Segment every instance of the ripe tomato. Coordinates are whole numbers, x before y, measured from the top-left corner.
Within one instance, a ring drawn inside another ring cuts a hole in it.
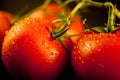
[[[28,18],[21,21],[20,21],[13,26],[12,27],[7,34],[3,43],[2,52],[2,59],[5,66],[8,71],[13,77],[14,78],[18,80],[53,80],[57,78],[59,76],[66,66],[68,59],[68,57],[66,51],[60,42],[59,42],[52,37],[48,27],[52,25],[43,20],[36,18]]]
[[[51,22],[61,17],[62,16],[66,16],[67,14],[67,17],[70,13],[71,12],[70,9],[67,9],[67,10],[59,5],[54,3],[49,4],[48,6],[45,6],[47,7],[42,9],[41,7],[36,10],[33,11],[33,12],[28,16],[32,18],[39,17],[41,19],[49,20],[50,21],[51,19]],[[67,27],[69,27],[69,30],[65,33],[68,35],[77,35],[81,33],[84,29],[84,26],[82,20],[76,15],[74,16],[73,16],[71,20],[71,24]],[[71,39],[73,42],[74,43],[78,38],[78,36],[73,36],[75,37],[71,37]],[[57,24],[56,26],[58,26]]]
[[[59,5],[55,3],[50,3],[52,4],[48,4],[45,8],[41,8],[43,7],[41,6],[32,12],[30,13],[29,17],[34,18],[36,17],[43,18],[47,15],[51,15],[58,17],[60,14],[64,14],[65,10],[59,6]],[[47,16],[47,18],[47,19],[51,19],[49,18],[48,17],[50,16]]]
[[[10,26],[10,21],[14,18],[12,14],[8,12],[2,11],[0,11],[0,54],[1,54],[1,51],[2,45],[6,31],[10,29],[11,25]],[[1,55],[0,55],[0,80],[3,79],[1,80],[5,79],[9,79],[7,78],[9,77],[6,71],[2,62]]]
[[[71,36],[71,40],[73,41],[74,44],[79,37],[79,34],[83,32],[85,28],[83,24],[82,20],[79,20],[81,19],[76,16],[73,16],[72,21],[71,19],[71,23],[69,27],[70,27],[68,31],[66,33],[69,35],[77,35],[72,37]]]
[[[120,32],[108,33],[101,33],[89,32],[85,32],[87,33],[82,33],[79,38],[79,39],[74,46],[73,51],[72,49],[71,60],[75,73],[77,74],[78,78],[80,78],[84,80],[120,80],[120,48]]]
[[[1,52],[1,48],[3,40],[5,33],[9,28],[10,30],[10,25],[11,27],[10,22],[13,18],[13,15],[10,13],[2,11],[0,11],[0,50]]]
[[[0,11],[3,12],[6,17],[6,19],[7,19],[9,23],[14,19],[14,15],[12,13],[4,11]]]

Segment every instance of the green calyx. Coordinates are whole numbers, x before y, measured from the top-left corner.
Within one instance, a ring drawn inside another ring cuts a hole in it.
[[[72,11],[68,17],[70,18],[74,16],[73,15],[79,10],[77,9],[83,9],[90,6],[101,7],[99,8],[104,7],[109,9],[108,14],[108,20],[106,25],[105,26],[107,27],[99,26],[90,27],[84,22],[87,20],[83,21],[83,23],[87,29],[85,29],[85,31],[92,30],[97,32],[110,33],[118,30],[120,30],[115,28],[115,25],[116,15],[119,19],[120,17],[120,13],[118,9],[117,10],[116,6],[114,6],[111,2],[107,2],[103,3],[90,0],[83,0],[79,1],[77,0],[75,1],[77,4]],[[63,4],[63,6],[73,1],[71,0],[67,1]]]
[[[53,38],[57,38],[63,36],[65,32],[69,29],[69,25],[71,24],[71,19],[81,7],[82,9],[85,4],[87,0],[80,1],[79,3],[78,2],[78,0],[77,0],[75,1],[74,2],[77,2],[78,4],[76,5],[68,16],[64,15],[67,17],[63,17],[53,21],[53,25],[52,26],[54,26],[54,24],[58,22],[59,24],[54,30],[54,27],[53,27],[51,31],[52,35]],[[73,2],[74,1],[73,0],[67,0],[63,3],[64,4],[60,6],[63,7],[72,2]],[[67,39],[69,37],[76,36],[76,34],[72,34],[74,35],[67,35]],[[60,1],[59,3],[61,3]],[[61,28],[61,26],[62,26],[62,27]]]
[[[52,26],[51,33],[52,37],[61,43],[62,45],[66,50],[67,52],[68,50],[63,40],[65,38],[70,38],[71,36],[66,35],[66,31],[70,28],[68,27],[71,23],[71,20],[67,17],[64,17],[57,19],[52,22]],[[55,24],[57,24],[57,28],[56,25]]]
[[[69,28],[68,26],[70,25],[70,20],[65,18],[59,18],[61,19],[57,19],[52,22],[52,29],[51,34],[52,32],[52,37],[55,38],[62,36]],[[54,24],[57,23],[58,23],[58,25],[55,29],[54,27]]]

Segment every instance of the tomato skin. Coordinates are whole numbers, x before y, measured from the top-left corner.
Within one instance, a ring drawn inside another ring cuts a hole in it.
[[[4,11],[0,11],[0,50],[1,52],[1,47],[5,33],[8,29],[9,31],[11,24],[10,26],[10,22],[13,18],[13,15],[10,13]]]
[[[36,18],[40,17],[38,18],[43,19],[51,21],[51,22],[61,17],[61,16],[65,16],[70,14],[71,10],[69,10],[71,9],[67,10],[59,5],[54,3],[51,4],[48,5],[48,7],[47,5],[45,9],[43,9],[41,8],[36,10],[31,13],[29,17],[34,18],[38,17]],[[69,30],[65,33],[68,35],[77,35],[81,33],[81,31],[82,33],[85,28],[81,19],[81,18],[76,15],[74,16],[73,16],[71,20],[71,24],[67,27],[69,27]],[[73,36],[75,37],[71,37],[71,39],[73,42],[73,43],[80,37],[78,36]]]
[[[74,47],[71,54],[71,59],[72,65],[77,76],[83,80],[120,80],[120,49],[120,32],[112,33],[104,34],[106,33],[97,33],[92,32],[88,33],[85,33],[81,34],[79,39],[74,46]]]
[[[4,63],[4,64],[8,71],[13,77],[14,78],[18,80],[53,80],[57,78],[59,76],[66,66],[68,59],[67,54],[63,46],[56,40],[52,38],[48,28],[49,24],[37,18],[33,19],[29,18],[26,19],[21,21],[17,23],[11,28],[7,34],[3,43],[2,52],[2,59]]]
[[[77,35],[73,37],[71,37],[71,39],[73,42],[74,44],[79,37],[79,34],[83,32],[85,28],[81,19],[79,18],[77,17],[79,16],[73,16],[71,20],[71,25],[70,23],[69,29],[66,33],[69,35]]]
[[[11,13],[4,11],[0,10],[0,55],[1,53],[1,51],[2,45],[6,31],[10,29],[11,25],[10,26],[10,22],[14,17]],[[10,77],[7,72],[3,64],[1,57],[1,55],[0,56],[0,80],[7,80],[9,77],[10,79]]]
[[[61,14],[65,12],[65,10],[61,8],[58,4],[52,3],[50,4],[49,4],[44,8],[41,7],[41,6],[37,9],[32,12],[31,13],[28,17],[33,18],[39,17],[41,19],[46,19],[44,18],[48,19],[52,19],[48,17],[50,16],[54,16],[55,18],[55,15],[57,19],[60,15]],[[47,16],[47,17],[46,18],[46,16]]]
[[[6,19],[7,19],[9,23],[14,19],[14,15],[12,13],[4,11],[0,11],[3,12],[6,17]]]

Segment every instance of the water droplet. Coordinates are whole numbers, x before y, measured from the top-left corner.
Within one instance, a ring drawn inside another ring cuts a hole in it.
[[[99,42],[99,40],[96,40],[97,45]]]
[[[53,52],[50,52],[50,54],[48,54],[51,59],[53,56]]]
[[[97,45],[101,46],[103,44],[100,43]]]
[[[96,49],[99,51],[101,51],[101,48]]]
[[[96,40],[95,36],[93,39],[94,40]]]
[[[80,56],[77,58],[81,60],[83,58]]]
[[[15,44],[14,40],[12,43],[13,44]]]
[[[84,44],[83,40],[80,44],[83,45],[84,45]]]
[[[5,31],[5,34],[8,34],[9,31],[7,31],[9,30]]]
[[[73,48],[77,49],[79,48],[79,47],[78,45]]]
[[[21,23],[21,27],[22,26],[25,24]]]
[[[81,54],[81,51],[79,49],[78,53]]]
[[[53,58],[54,60],[57,54],[56,51],[52,50],[54,51],[50,51],[50,53],[48,55],[49,59],[51,59],[52,60]]]
[[[54,52],[50,52],[50,54],[49,55],[53,56],[54,54]]]
[[[81,63],[84,64],[85,63],[82,59]]]

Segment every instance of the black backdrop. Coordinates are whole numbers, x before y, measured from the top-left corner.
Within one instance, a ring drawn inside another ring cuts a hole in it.
[[[0,10],[5,10],[10,12],[15,15],[15,14],[20,13],[18,12],[22,10],[22,9],[26,8],[26,12],[34,8],[34,7],[38,6],[44,2],[46,0],[0,0]],[[86,18],[87,18],[88,21],[86,22],[91,26],[93,26],[93,23],[94,25],[95,23],[94,27],[96,25],[104,25],[102,24],[106,23],[107,19],[106,21],[107,15],[107,13],[105,9],[99,9],[94,7],[88,10],[91,10],[87,13],[83,13],[81,12],[83,19]],[[113,3],[113,4],[117,4],[117,7],[120,11],[120,1],[118,0],[93,0],[95,1],[104,2],[109,1]],[[69,5],[72,6],[72,5],[73,4]],[[62,0],[64,1],[66,0]]]

